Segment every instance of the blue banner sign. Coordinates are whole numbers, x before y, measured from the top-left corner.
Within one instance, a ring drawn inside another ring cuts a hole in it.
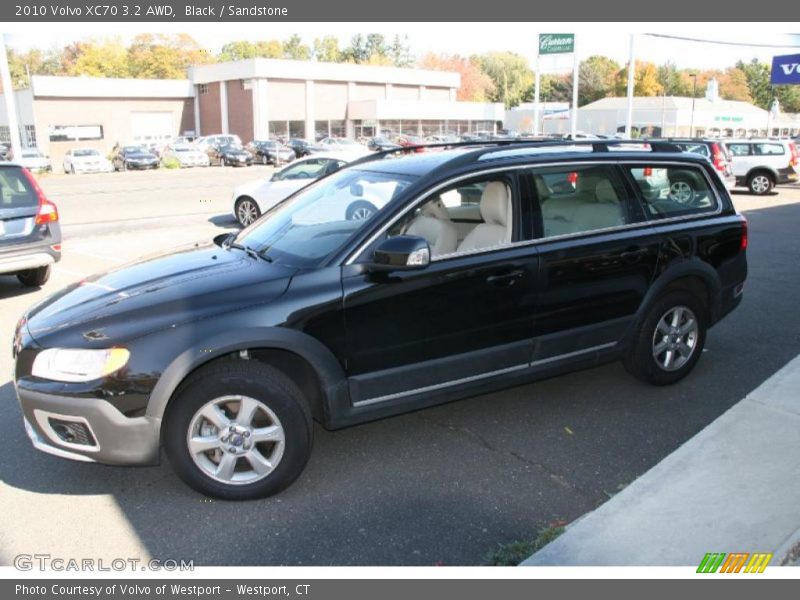
[[[773,59],[771,75],[771,84],[800,84],[800,54],[776,56]]]

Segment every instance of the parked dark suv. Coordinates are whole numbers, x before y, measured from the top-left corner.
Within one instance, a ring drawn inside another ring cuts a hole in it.
[[[151,464],[158,460],[161,445],[183,481],[205,494],[234,500],[273,494],[290,484],[304,468],[312,446],[312,419],[331,430],[619,359],[634,376],[656,385],[674,384],[689,373],[700,357],[708,329],[740,303],[746,274],[747,227],[710,162],[668,144],[598,141],[533,143],[494,142],[386,159],[379,153],[358,161],[298,191],[241,232],[201,246],[147,260],[76,283],[30,310],[18,324],[14,343],[16,388],[30,438],[38,449],[67,458],[115,464]],[[379,209],[363,220],[347,219],[346,210],[355,200],[365,200]],[[692,197],[673,198],[669,181],[690,175],[695,184]]]
[[[28,287],[38,287],[44,285],[50,276],[51,266],[61,258],[61,236],[57,207],[46,198],[35,179],[27,169],[18,165],[7,163],[0,165],[0,275],[16,275],[19,282]]]

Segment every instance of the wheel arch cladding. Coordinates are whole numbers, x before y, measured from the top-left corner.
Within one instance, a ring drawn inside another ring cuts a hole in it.
[[[707,312],[705,316],[709,326],[713,324],[719,311],[721,286],[719,276],[714,268],[697,258],[686,260],[674,263],[665,269],[653,283],[647,293],[637,316],[637,322],[641,321],[650,306],[660,297],[669,292],[677,289],[689,291],[698,297],[705,307]]]
[[[304,393],[314,418],[324,424],[328,422],[330,411],[336,396],[346,392],[346,377],[339,362],[330,350],[313,337],[291,329],[265,327],[230,331],[210,338],[187,349],[177,356],[162,373],[150,396],[147,408],[147,415],[162,419],[170,402],[185,381],[198,370],[220,360],[238,359],[238,353],[247,349],[251,360],[257,360],[276,367],[292,379]]]

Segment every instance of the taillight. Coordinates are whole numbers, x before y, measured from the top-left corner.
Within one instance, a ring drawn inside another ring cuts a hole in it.
[[[794,167],[798,165],[798,153],[797,148],[795,143],[789,143],[789,146],[791,155],[790,162],[790,166]]]
[[[748,223],[746,218],[744,215],[740,215],[741,223],[742,226],[741,231],[740,246],[740,250],[746,250],[748,246]]]
[[[576,172],[570,172],[567,176],[567,180],[570,184],[575,185],[577,184],[578,177],[578,173]]]
[[[34,224],[38,225],[55,222],[59,220],[58,212],[56,205],[47,199],[43,191],[36,180],[27,168],[22,168],[22,172],[37,195],[39,205]]]
[[[727,161],[718,143],[713,143],[711,147],[712,155],[712,161],[715,168],[719,171],[724,172]]]
[[[645,167],[644,170],[644,176],[647,177],[651,177],[653,174],[653,168],[651,167]]]

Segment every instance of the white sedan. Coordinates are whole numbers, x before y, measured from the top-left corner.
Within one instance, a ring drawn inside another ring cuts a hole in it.
[[[188,144],[175,144],[166,148],[162,155],[162,161],[167,158],[175,158],[180,164],[181,168],[198,166],[205,167],[209,166],[210,162],[207,154],[194,145]]]
[[[98,150],[87,148],[70,149],[64,156],[62,164],[65,173],[75,174],[80,173],[103,172],[113,172],[114,168],[110,160],[101,155]]]
[[[248,226],[281,201],[303,187],[324,176],[336,171],[345,165],[361,157],[360,154],[353,155],[342,152],[315,154],[296,160],[274,173],[269,179],[261,179],[241,185],[234,189],[232,197],[233,215],[242,226]]]

